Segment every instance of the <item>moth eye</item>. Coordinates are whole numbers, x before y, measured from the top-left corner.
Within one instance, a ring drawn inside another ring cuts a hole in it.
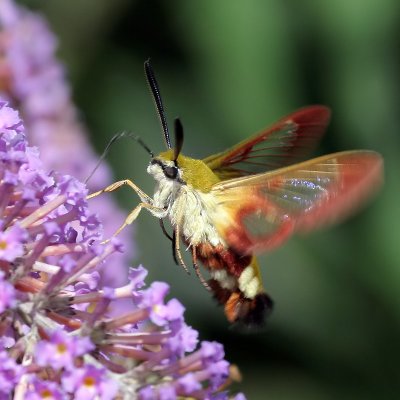
[[[178,168],[175,166],[168,166],[164,168],[164,173],[167,178],[172,179],[176,179],[178,172]]]

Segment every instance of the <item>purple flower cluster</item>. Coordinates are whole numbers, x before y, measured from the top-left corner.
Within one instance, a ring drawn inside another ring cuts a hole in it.
[[[75,177],[83,181],[89,176],[98,159],[87,139],[85,128],[79,120],[77,111],[72,103],[69,86],[65,78],[65,70],[55,57],[57,41],[42,17],[16,5],[12,0],[0,0],[0,96],[19,109],[23,117],[30,143],[41,148],[41,160],[46,167]],[[117,253],[110,257],[101,271],[101,280],[110,286],[117,286],[125,281],[134,246],[132,239],[132,228],[129,227],[121,233],[119,238],[126,246],[125,253]],[[125,217],[124,212],[119,209],[111,197],[104,196],[93,201],[92,209],[101,213],[105,234],[110,237],[117,229]],[[101,166],[88,184],[91,192],[95,192],[111,183],[111,172],[105,165]],[[119,270],[117,274],[115,269],[107,268],[111,264],[118,265]]]
[[[88,209],[86,187],[73,177],[55,172],[47,173],[40,160],[37,148],[28,146],[23,125],[17,113],[2,100],[0,104],[0,358],[0,398],[29,399],[51,398],[56,399],[173,399],[190,397],[196,399],[229,398],[224,387],[234,378],[220,343],[202,342],[198,348],[197,332],[185,324],[183,317],[184,308],[176,299],[166,300],[168,285],[156,281],[146,288],[144,280],[148,272],[142,267],[130,270],[127,284],[114,288],[100,286],[98,269],[111,254],[122,250],[117,239],[106,245],[101,244],[101,226],[96,216]],[[124,313],[113,317],[112,310],[120,299],[129,299],[132,307]]]

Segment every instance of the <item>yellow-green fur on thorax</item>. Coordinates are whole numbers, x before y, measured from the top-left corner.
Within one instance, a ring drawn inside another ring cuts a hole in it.
[[[202,160],[190,158],[180,154],[177,159],[177,167],[181,170],[183,175],[182,178],[185,183],[192,186],[195,189],[205,193],[210,191],[213,185],[219,182],[220,180],[208,166]],[[174,149],[170,149],[160,153],[156,158],[161,160],[172,161],[174,157]]]

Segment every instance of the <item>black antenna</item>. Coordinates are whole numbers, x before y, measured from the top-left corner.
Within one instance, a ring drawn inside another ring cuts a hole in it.
[[[179,118],[175,118],[174,123],[175,142],[174,155],[174,159],[175,165],[177,160],[177,159],[181,151],[183,146],[184,136],[183,127],[181,122]]]
[[[172,149],[170,138],[168,127],[163,105],[161,98],[159,87],[152,67],[150,63],[150,59],[144,62],[145,75],[148,83],[151,90],[151,92],[156,108],[157,113],[160,120],[164,136],[165,141],[168,149]]]
[[[116,141],[122,138],[130,138],[134,140],[140,144],[152,158],[154,158],[154,154],[150,149],[143,141],[140,137],[130,132],[123,131],[114,135],[109,142],[101,155],[99,160],[94,168],[90,174],[86,179],[84,182],[86,184],[98,169],[101,163],[108,154],[111,147]]]

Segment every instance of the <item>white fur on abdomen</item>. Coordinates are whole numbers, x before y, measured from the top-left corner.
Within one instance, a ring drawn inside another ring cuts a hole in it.
[[[182,186],[174,201],[171,206],[169,214],[172,225],[180,224],[181,233],[190,244],[195,245],[205,241],[210,243],[214,246],[225,243],[217,232],[213,223],[212,216],[216,214],[217,210],[217,205],[213,196],[207,193],[198,192],[186,186]]]

